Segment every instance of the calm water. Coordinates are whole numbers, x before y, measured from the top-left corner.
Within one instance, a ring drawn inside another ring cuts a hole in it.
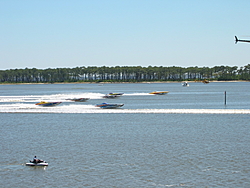
[[[233,187],[250,187],[250,135],[250,83],[211,83],[206,85],[199,83],[191,83],[189,87],[182,87],[180,83],[148,84],[66,84],[34,85],[0,85],[0,139],[1,143],[0,168],[0,187]],[[34,154],[50,163],[48,167],[30,167],[23,165],[34,157]],[[125,103],[123,109],[98,109],[94,105],[101,102],[120,103]],[[34,104],[42,100],[51,101],[63,101],[58,107],[46,108],[39,107]],[[102,99],[103,95],[110,92],[124,92],[124,96],[114,99]],[[89,101],[82,103],[75,103],[64,100],[72,97],[90,97]],[[169,91],[168,95],[158,96],[147,94],[155,90],[160,91]],[[224,91],[227,91],[227,106],[224,105]]]

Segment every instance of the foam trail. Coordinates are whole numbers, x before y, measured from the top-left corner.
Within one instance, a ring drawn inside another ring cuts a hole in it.
[[[17,96],[0,96],[0,102],[36,102],[36,103],[41,101],[54,102],[66,102],[66,99],[71,98],[82,98],[99,99],[103,99],[101,98],[105,95],[104,94],[98,93],[73,93],[71,94],[63,94],[45,95],[35,95]]]
[[[53,107],[44,107],[36,106],[33,104],[29,104],[15,103],[17,104],[12,104],[0,105],[0,113],[130,113],[139,114],[144,113],[171,114],[250,114],[250,109],[128,109],[124,108],[118,109],[102,109],[98,108],[93,105],[74,105],[76,104],[69,105],[65,105]]]
[[[69,94],[64,94],[42,95],[35,95],[13,96],[0,96],[0,113],[162,113],[169,114],[173,113],[178,114],[250,114],[250,109],[126,109],[126,105],[120,109],[101,109],[89,104],[87,102],[75,104],[70,101],[65,100],[71,98],[80,98],[101,99],[105,95],[101,93],[71,93]],[[58,106],[52,107],[41,107],[34,104],[41,101],[54,102],[64,102]],[[123,94],[128,96],[151,95],[147,93],[132,93],[130,94]]]
[[[122,96],[140,96],[147,95],[151,95],[153,94],[145,93],[133,93],[129,94],[125,94]]]
[[[32,102],[36,103],[41,101],[54,102],[69,102],[65,99],[74,98],[80,98],[99,99],[103,99],[103,95],[104,96],[106,95],[102,93],[72,93],[68,94],[61,94],[43,95],[34,95],[10,96],[0,96],[0,103],[3,102]],[[150,95],[152,94],[146,93],[132,93],[130,94],[124,94],[124,96],[137,96]]]

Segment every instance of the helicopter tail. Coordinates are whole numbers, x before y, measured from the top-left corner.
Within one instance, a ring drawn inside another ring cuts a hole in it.
[[[236,35],[235,38],[235,43],[236,45],[238,41],[239,41]]]

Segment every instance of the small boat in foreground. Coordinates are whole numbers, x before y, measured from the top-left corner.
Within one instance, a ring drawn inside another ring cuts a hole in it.
[[[26,162],[26,166],[48,166],[48,163],[46,161],[38,159],[31,161],[27,163]]]
[[[85,101],[89,100],[89,98],[74,98],[70,99],[65,99],[68,100],[76,102],[87,102]]]
[[[62,103],[63,102],[48,102],[42,101],[38,103],[35,104],[37,105],[45,107],[51,107],[56,106]]]
[[[152,94],[159,95],[164,95],[170,92],[166,91],[155,91],[148,94]]]
[[[114,104],[102,103],[100,104],[96,104],[96,107],[99,107],[105,109],[112,109],[119,108],[125,105],[123,104]]]

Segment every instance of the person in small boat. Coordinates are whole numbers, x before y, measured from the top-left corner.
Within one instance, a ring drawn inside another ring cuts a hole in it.
[[[38,160],[36,156],[35,155],[32,162],[34,163],[38,163]]]
[[[34,156],[32,163],[40,163],[44,161],[39,159],[36,158],[38,157]]]
[[[32,162],[31,160],[30,162],[35,163],[39,162],[38,161],[38,160],[35,155]]]

